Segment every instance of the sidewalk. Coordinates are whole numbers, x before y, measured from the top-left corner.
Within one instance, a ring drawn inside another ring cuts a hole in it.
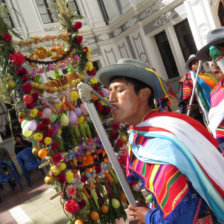
[[[63,224],[67,224],[67,219],[63,211],[62,207],[60,203],[60,196],[50,201],[50,197],[55,194],[55,190],[51,188],[51,186],[44,184],[44,176],[42,176],[40,171],[36,170],[31,173],[32,188],[28,187],[23,176],[21,176],[21,180],[24,187],[24,191],[20,191],[18,185],[14,191],[12,191],[7,182],[3,185],[4,189],[2,191],[0,188],[0,194],[2,199],[2,203],[0,203],[0,223],[3,224]]]

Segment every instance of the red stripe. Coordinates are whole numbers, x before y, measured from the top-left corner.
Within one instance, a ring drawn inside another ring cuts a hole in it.
[[[188,123],[188,124],[192,126],[199,132],[207,139],[217,148],[217,147],[219,144],[219,143],[208,131],[201,123],[194,119],[189,116],[180,113],[174,112],[151,112],[153,113],[149,113],[145,118],[145,120],[149,119],[150,118],[161,116],[167,116],[177,118],[183,120]]]
[[[129,129],[132,129],[140,131],[146,131],[144,132],[151,131],[162,131],[171,133],[173,133],[169,131],[169,130],[158,127],[147,126],[139,127],[130,126]]]

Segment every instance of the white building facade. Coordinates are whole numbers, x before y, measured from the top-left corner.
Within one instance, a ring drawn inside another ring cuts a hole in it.
[[[206,36],[209,31],[223,25],[223,6],[220,0],[69,0],[70,7],[74,8],[82,17],[84,42],[88,47],[92,49],[93,60],[98,67],[116,63],[118,59],[127,57],[139,59],[155,69],[166,80],[168,80],[175,85],[181,77],[186,73],[185,68],[185,62],[190,54],[195,53],[206,43]],[[0,3],[5,3],[10,10],[10,21],[18,32],[27,38],[27,29],[30,36],[43,36],[47,34],[54,34],[58,32],[60,26],[55,15],[54,0],[0,0]]]

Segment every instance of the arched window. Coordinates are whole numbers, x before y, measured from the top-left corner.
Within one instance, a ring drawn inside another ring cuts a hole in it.
[[[14,27],[14,24],[9,13],[7,13],[3,15],[3,19],[5,22],[6,23],[12,27]],[[5,0],[0,0],[0,5],[3,4],[7,5],[4,3],[6,3]]]
[[[55,0],[35,0],[40,14],[42,20],[44,24],[53,23],[58,21],[58,15],[55,3]],[[80,15],[80,13],[76,0],[69,0],[68,4],[72,11],[73,11]]]
[[[218,14],[220,21],[221,25],[224,26],[224,6],[222,2],[220,2],[219,5]]]

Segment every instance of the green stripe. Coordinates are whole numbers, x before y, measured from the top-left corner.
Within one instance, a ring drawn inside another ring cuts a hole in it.
[[[166,196],[161,205],[161,207],[163,207],[164,208],[166,203],[168,200],[169,194],[169,190],[172,184],[181,176],[181,172],[178,172],[169,182],[167,186],[167,192]]]
[[[142,170],[142,174],[145,175],[146,171],[146,163],[144,163],[143,166]]]
[[[210,110],[210,107],[207,102],[201,88],[198,84],[197,86],[197,89],[199,98],[204,108],[207,112]]]

